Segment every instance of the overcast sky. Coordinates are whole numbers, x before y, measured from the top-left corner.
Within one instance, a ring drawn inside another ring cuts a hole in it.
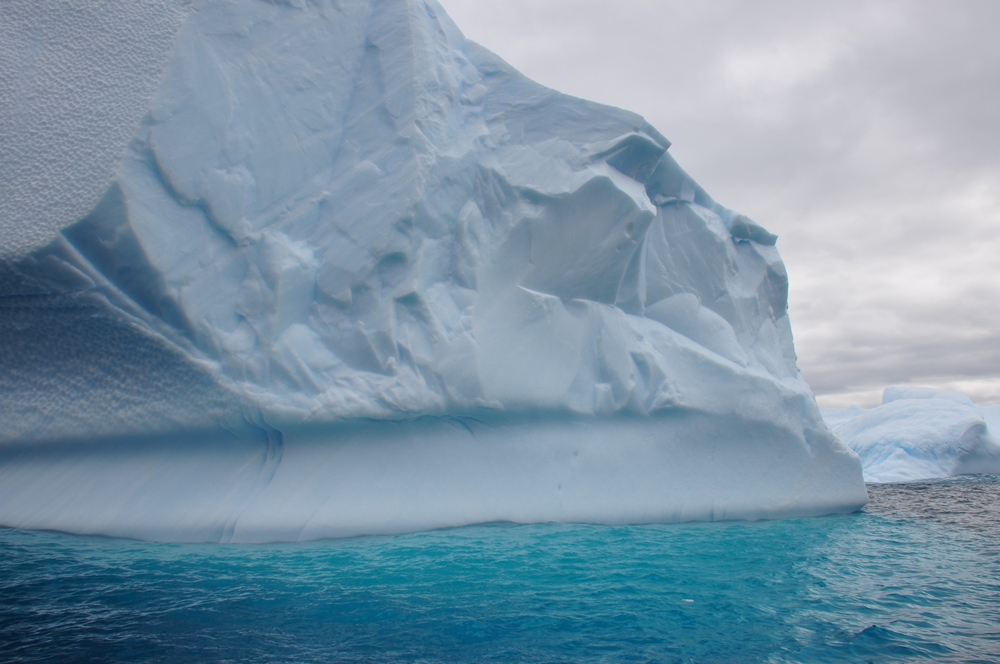
[[[1000,1],[841,0],[837,2],[713,0],[440,0],[465,34],[494,51],[531,78],[564,92],[640,112],[673,142],[672,154],[720,203],[744,213],[779,235],[778,245],[791,277],[790,311],[800,366],[823,406],[877,405],[884,386],[903,383],[961,389],[983,403],[1000,403],[1000,37]]]

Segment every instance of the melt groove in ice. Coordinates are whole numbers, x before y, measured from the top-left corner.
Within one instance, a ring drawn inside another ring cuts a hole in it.
[[[29,248],[5,245],[0,282],[4,302],[0,469],[0,524],[162,539],[244,541],[392,532],[494,520],[631,522],[803,515],[855,509],[866,501],[857,458],[829,432],[797,368],[787,312],[787,279],[772,233],[716,203],[671,159],[666,138],[633,113],[569,97],[536,84],[463,36],[433,0],[356,0],[317,3],[201,2],[188,8],[148,108],[121,157],[115,178],[91,212]]]

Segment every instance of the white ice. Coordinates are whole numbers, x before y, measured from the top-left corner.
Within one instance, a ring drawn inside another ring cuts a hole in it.
[[[1000,406],[978,406],[966,394],[915,387],[890,387],[884,391],[882,404],[867,411],[856,407],[845,409],[822,409],[823,416],[834,432],[860,455],[865,479],[871,482],[899,482],[950,477],[963,474],[1000,473],[1000,441],[993,432],[1000,431]]]
[[[196,2],[188,8],[156,88],[100,202],[80,220],[30,243],[44,223],[19,225],[0,262],[0,293],[10,305],[0,324],[0,524],[163,539],[256,541],[409,530],[492,520],[632,522],[788,516],[855,510],[866,501],[858,459],[829,432],[797,367],[787,311],[787,279],[772,233],[716,203],[672,160],[667,139],[635,114],[563,95],[530,81],[487,50],[467,41],[433,0],[321,2]]]

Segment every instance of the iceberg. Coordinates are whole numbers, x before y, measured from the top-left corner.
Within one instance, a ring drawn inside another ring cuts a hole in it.
[[[821,409],[823,416],[833,431],[860,455],[865,481],[882,483],[944,478],[964,474],[1000,474],[1000,442],[991,431],[1000,431],[1000,406],[978,406],[966,394],[918,387],[889,387],[884,390],[882,404],[869,410],[853,407],[845,409]]]
[[[185,5],[158,78],[133,125],[107,132],[114,178],[64,178],[101,184],[92,209],[45,235],[54,215],[6,227],[0,271],[0,525],[171,541],[256,542],[403,532],[492,521],[630,523],[787,517],[854,511],[867,501],[858,457],[831,433],[797,367],[787,310],[787,277],[771,232],[718,204],[670,157],[668,140],[634,113],[567,96],[532,82],[491,52],[466,39],[434,0],[200,1]],[[31,152],[0,166],[0,179],[23,171]]]

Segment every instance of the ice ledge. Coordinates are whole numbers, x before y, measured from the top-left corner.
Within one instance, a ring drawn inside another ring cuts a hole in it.
[[[337,427],[304,428],[273,435],[216,431],[84,445],[0,447],[0,504],[5,505],[1,525],[164,541],[207,542],[298,541],[369,534],[389,534],[496,521],[624,524],[796,517],[858,510],[867,500],[855,457],[840,445],[802,445],[801,435],[770,424],[685,412],[658,418],[511,418],[488,421],[466,418],[424,418],[402,422],[360,421]]]

